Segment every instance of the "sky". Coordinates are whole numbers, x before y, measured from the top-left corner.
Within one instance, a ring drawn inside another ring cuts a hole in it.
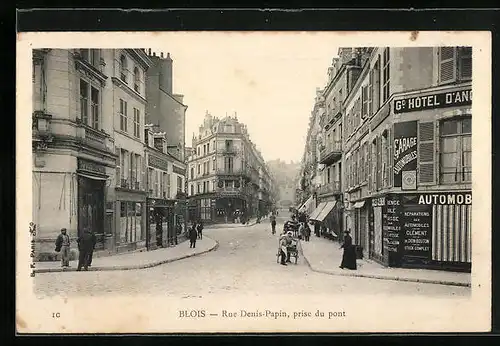
[[[327,80],[327,70],[338,49],[333,40],[327,41],[323,36],[312,33],[220,33],[198,33],[172,34],[157,47],[153,47],[153,51],[169,53],[173,61],[173,93],[184,94],[184,102],[188,107],[186,114],[186,145],[190,146],[193,133],[197,133],[207,111],[215,117],[223,118],[226,114],[231,115],[236,112],[239,121],[246,124],[251,138],[261,152],[266,161],[275,159],[299,161],[302,157],[309,119],[313,107],[317,87],[323,88]]]

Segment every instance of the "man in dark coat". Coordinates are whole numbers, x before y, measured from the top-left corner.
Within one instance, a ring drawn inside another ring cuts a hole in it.
[[[92,247],[88,255],[88,266],[91,267],[93,255],[93,252],[95,248],[95,246],[97,242],[97,238],[94,232],[92,231],[91,230],[92,243]]]
[[[197,228],[198,238],[201,239],[202,239],[202,235],[203,227],[204,229],[203,223],[200,218],[197,224],[196,230]]]
[[[341,248],[343,248],[343,254],[342,261],[340,267],[341,269],[348,268],[346,269],[356,270],[357,268],[356,257],[356,253],[354,245],[352,243],[352,238],[350,235],[350,231],[345,231],[344,234],[344,242]]]
[[[86,229],[82,235],[77,240],[79,252],[79,259],[77,271],[80,271],[83,266],[84,270],[88,270],[89,261],[89,257],[92,251],[95,244],[94,242],[94,238],[91,233],[89,229]]]
[[[196,223],[192,223],[189,229],[190,249],[191,248],[195,248],[197,237]]]

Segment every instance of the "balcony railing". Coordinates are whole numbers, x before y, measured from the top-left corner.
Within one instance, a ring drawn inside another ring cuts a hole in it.
[[[133,190],[141,190],[141,186],[140,181],[136,181],[125,178],[121,178],[120,186],[121,188],[125,188]],[[150,190],[148,191],[152,192],[152,190]]]
[[[234,155],[238,153],[240,149],[232,147],[227,147],[225,148],[217,149],[217,153],[219,154],[228,155]]]
[[[320,186],[318,190],[319,195],[330,194],[336,194],[341,193],[341,189],[340,185],[341,185],[339,181],[335,181],[321,186]]]
[[[342,142],[340,141],[333,141],[335,142],[330,142],[320,150],[320,163],[323,164],[328,164],[332,163],[341,157],[342,153]]]
[[[244,168],[237,168],[229,169],[219,168],[216,170],[216,174],[227,175],[240,175],[246,173],[246,169]]]

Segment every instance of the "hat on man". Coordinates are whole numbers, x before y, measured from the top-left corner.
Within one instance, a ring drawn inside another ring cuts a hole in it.
[[[288,235],[292,236],[292,232],[290,231],[288,231],[287,234]]]

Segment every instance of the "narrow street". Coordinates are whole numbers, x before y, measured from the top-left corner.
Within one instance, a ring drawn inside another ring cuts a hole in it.
[[[450,298],[456,296],[467,297],[470,293],[470,288],[431,284],[335,276],[312,272],[301,256],[297,265],[282,266],[276,263],[277,235],[271,235],[270,226],[267,222],[248,227],[217,229],[206,229],[205,235],[218,241],[220,245],[218,249],[206,254],[147,269],[118,271],[74,272],[46,273],[35,276],[35,288],[37,296],[92,296],[124,294],[157,295],[177,296],[182,298],[195,297],[205,297],[211,294],[230,293],[262,295],[294,292],[300,294],[337,294],[414,295]],[[279,215],[277,229],[278,233],[283,228],[284,217]],[[190,246],[187,242],[179,246]],[[310,241],[316,241],[313,236]]]

